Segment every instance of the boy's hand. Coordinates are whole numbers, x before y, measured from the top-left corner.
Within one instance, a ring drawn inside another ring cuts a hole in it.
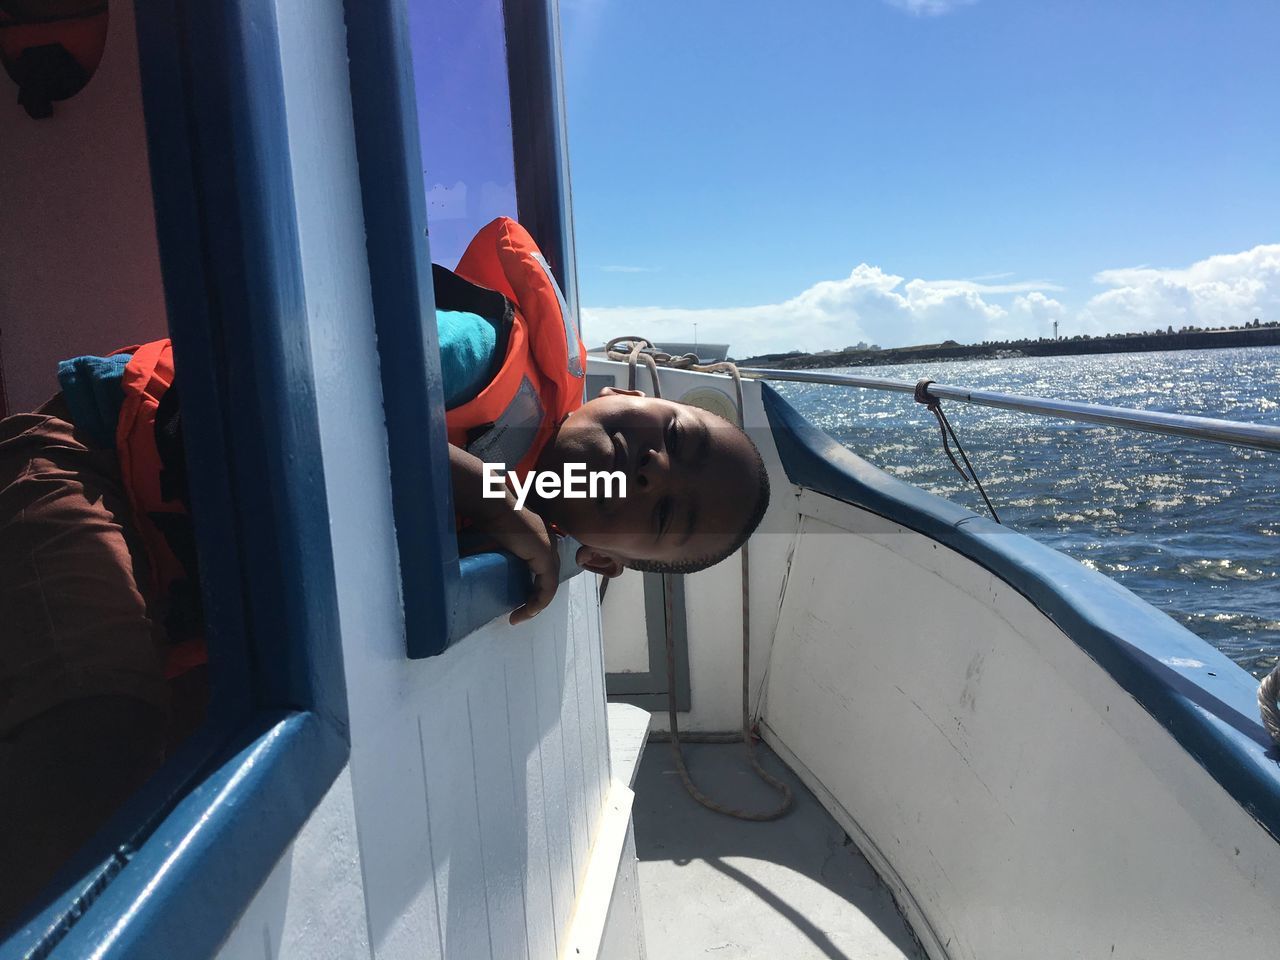
[[[501,510],[489,516],[485,531],[502,547],[527,563],[533,576],[533,583],[526,602],[510,614],[509,622],[513,625],[527,621],[543,610],[552,600],[558,587],[560,560],[554,539],[539,516],[528,509],[515,510],[504,504]]]
[[[531,591],[525,603],[510,615],[509,622],[514,625],[529,620],[549,604],[557,590],[560,562],[554,539],[539,516],[528,509],[515,509],[515,500],[509,490],[504,498],[485,498],[482,494],[482,462],[466,451],[449,445],[451,474],[455,505],[462,516],[470,520],[476,532],[486,534],[502,547],[527,563],[533,576]]]

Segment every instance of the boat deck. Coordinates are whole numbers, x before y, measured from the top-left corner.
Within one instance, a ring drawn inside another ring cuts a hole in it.
[[[897,910],[886,887],[829,814],[765,744],[757,748],[764,767],[793,786],[796,807],[780,820],[764,823],[742,821],[708,811],[686,794],[667,743],[653,742],[645,748],[635,784],[634,823],[647,954],[656,960],[710,957],[719,960],[808,960],[815,957],[830,960],[924,960],[924,956]],[[712,798],[746,809],[767,809],[777,798],[751,769],[741,744],[685,744],[686,765],[701,790]]]

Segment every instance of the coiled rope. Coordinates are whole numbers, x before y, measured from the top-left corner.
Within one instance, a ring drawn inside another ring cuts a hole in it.
[[[662,574],[664,601],[664,622],[668,703],[669,739],[678,773],[687,792],[699,803],[710,810],[743,820],[764,822],[780,818],[792,807],[793,799],[790,787],[764,769],[757,758],[750,707],[750,642],[749,543],[744,543],[740,550],[742,589],[742,725],[740,737],[745,746],[750,763],[757,775],[782,795],[778,807],[762,812],[731,807],[710,798],[699,790],[688,772],[682,752],[675,695],[675,658],[672,574]],[[605,349],[610,360],[628,363],[628,388],[636,389],[637,365],[642,359],[649,371],[655,397],[662,397],[657,366],[698,372],[727,374],[734,380],[738,427],[745,430],[741,375],[732,362],[701,363],[695,354],[675,356],[655,351],[651,342],[641,337],[618,337],[609,341]],[[738,734],[685,734],[685,742],[733,742]]]

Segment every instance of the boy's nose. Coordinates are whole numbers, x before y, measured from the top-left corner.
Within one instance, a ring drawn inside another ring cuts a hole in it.
[[[650,494],[663,492],[668,482],[669,476],[669,460],[665,451],[650,449],[642,452],[637,462],[637,485],[640,490]]]

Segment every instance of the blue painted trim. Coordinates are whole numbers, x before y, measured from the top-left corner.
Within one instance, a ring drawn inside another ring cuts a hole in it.
[[[70,887],[0,950],[0,956],[210,957],[345,764],[349,751],[346,701],[328,515],[294,205],[274,0],[153,0],[136,10],[146,118],[166,301],[182,389],[183,415],[216,701],[207,725],[113,820],[63,874]]]
[[[577,325],[578,305],[560,52],[558,6],[554,0],[506,0],[504,14],[519,218],[545,255]],[[407,534],[397,507],[410,657],[434,655],[524,602],[530,581],[526,565],[509,555],[491,553],[457,559],[451,508],[447,518],[449,542],[440,548],[439,562],[422,545],[428,533]],[[366,173],[365,154],[360,154],[367,218],[371,204],[385,205],[397,247],[375,254],[373,220],[368,223],[371,265],[390,252],[404,260],[405,239],[423,237],[418,212],[424,210],[414,110],[396,98],[412,98],[412,86],[404,83],[392,94],[392,74],[409,75],[409,63],[403,11],[381,0],[373,6],[395,8],[396,16],[378,13],[385,20],[381,35],[397,52],[382,65],[357,57],[356,40],[349,40],[359,136],[361,103],[365,95],[374,95],[368,120],[371,140],[399,130],[394,145],[374,141],[368,149],[378,151],[377,164]],[[415,565],[457,564],[457,573],[446,593],[449,612],[447,638],[415,624],[407,603],[414,590],[406,557]],[[411,465],[405,485],[417,503],[429,458],[432,466],[439,464],[432,441],[422,442],[423,413],[407,418],[411,426],[405,462]],[[391,321],[404,323],[413,301],[418,260],[386,270],[388,286],[399,284],[399,294],[388,298]],[[430,414],[443,410],[434,325],[428,323],[431,351],[420,363],[415,357],[408,375],[426,370],[427,383],[419,385],[417,399],[431,403],[437,392],[441,398]],[[393,430],[392,397],[400,397],[402,371],[392,374],[384,353],[383,370],[389,433]],[[398,353],[404,340],[417,345],[417,335],[385,334],[379,325],[379,342],[394,344]],[[347,0],[350,30],[356,9],[367,15],[365,0]],[[576,564],[562,555],[561,581],[579,572]],[[363,95],[356,85],[357,61],[368,91]],[[371,41],[361,38],[359,50],[367,50]],[[392,457],[393,488],[396,483],[396,460]]]
[[[449,619],[460,574],[454,526],[441,375],[427,234],[426,209],[404,0],[345,0],[353,110],[365,221],[367,248],[387,426],[393,505],[400,565],[408,657],[419,658],[439,654],[458,633]]]
[[[1255,680],[1220,652],[1112,580],[1023,535],[894,478],[860,458],[810,423],[766,384],[762,398],[782,463],[791,482],[862,508],[917,531],[980,564],[1025,596],[1134,697],[1224,789],[1274,837],[1280,840],[1280,751],[1272,744],[1257,716]],[[1200,667],[1177,665],[1181,661],[1200,662]]]
[[[524,602],[527,593],[529,573],[527,565],[510,554],[488,552],[462,558],[460,562],[460,577],[453,615],[454,632],[458,641],[485,624],[508,613]]]
[[[260,726],[179,804],[57,947],[54,957],[135,960],[212,957],[283,852],[281,838],[292,838],[334,778],[329,771],[331,758],[346,747],[336,730],[309,711],[259,721]]]
[[[223,453],[231,444],[223,412],[226,385],[209,290],[211,281],[205,250],[208,243],[199,226],[204,222],[206,201],[197,184],[201,161],[197,153],[194,126],[198,121],[188,97],[186,79],[191,68],[184,57],[178,5],[182,0],[160,0],[135,16],[159,254],[164,278],[166,311],[176,356],[182,360],[183,433],[203,441],[186,445],[189,492],[196,509],[192,518],[198,540],[207,635],[216,639],[210,650],[213,722],[233,727],[246,722],[252,712],[249,641],[241,579],[239,548],[233,533],[237,521],[229,463]]]
[[[162,820],[213,765],[213,761],[225,747],[229,732],[225,724],[210,721],[178,749],[175,755],[90,839],[50,882],[43,895],[38,897],[0,946],[0,960],[37,960],[49,954],[117,876]]]
[[[454,530],[452,496],[446,451],[447,439],[427,235],[426,210],[406,14],[403,0],[346,0],[353,106],[374,310],[378,337],[405,618],[407,655],[412,659],[436,655],[487,622],[521,604],[527,594],[528,570],[514,558],[495,555],[459,561]],[[546,254],[576,319],[577,301],[556,9],[553,3],[527,1],[505,6],[518,201],[521,219]]]
[[[508,553],[485,552],[463,557],[460,562],[461,574],[452,617],[456,637],[460,640],[496,618],[504,616],[523,603],[527,596],[530,579],[527,564]],[[569,538],[559,540],[560,570],[559,582],[563,584],[583,571],[576,563],[575,555],[580,543]]]
[[[253,699],[256,707],[308,709],[346,738],[347,709],[326,492],[293,187],[274,0],[225,0],[219,4],[182,0],[175,5],[181,29],[180,48],[186,52],[187,106],[193,130],[190,138],[199,223],[157,220],[166,271],[177,235],[200,230],[205,284],[198,288],[179,287],[165,275],[178,369],[209,363],[219,390],[216,408],[192,410],[198,425],[221,417],[223,447],[215,453],[226,461],[234,505],[227,530],[203,529],[210,539],[235,543],[240,594],[245,597]],[[197,305],[208,304],[211,332],[194,343],[211,349],[208,357],[186,352]],[[186,447],[198,452],[210,438],[188,432]],[[216,605],[222,583],[209,582],[205,594]],[[148,100],[148,123],[163,105]],[[195,498],[192,514],[200,519],[206,504]],[[184,392],[184,431],[191,407]]]

